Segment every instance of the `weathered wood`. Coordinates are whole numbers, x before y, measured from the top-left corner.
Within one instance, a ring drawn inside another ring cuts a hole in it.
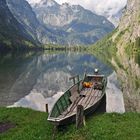
[[[80,75],[76,75],[71,77],[68,79],[71,80],[76,78]]]
[[[73,84],[76,84],[75,78],[73,78]]]
[[[46,104],[46,112],[48,113],[49,112],[48,109],[48,104]]]
[[[85,125],[85,121],[84,112],[84,107],[82,105],[78,105],[77,107],[76,118],[76,127],[77,129]]]
[[[93,110],[93,111],[97,108],[100,101],[103,97],[105,93],[104,90],[105,89],[94,89],[94,79],[98,76],[94,75],[86,75],[86,81],[93,82],[93,86],[89,88],[80,88],[80,92],[78,95],[78,85],[81,85],[77,83],[70,88],[69,90],[71,93],[68,98],[65,99],[65,95],[64,97],[64,101],[59,103],[59,107],[56,101],[55,106],[56,108],[57,106],[57,110],[60,111],[59,109],[63,109],[61,108],[61,104],[62,106],[65,100],[67,103],[69,99],[69,103],[66,109],[62,111],[56,116],[55,117],[55,113],[49,116],[48,121],[54,122],[59,125],[62,124],[66,124],[68,120],[69,123],[71,118],[73,121],[74,117],[76,121],[76,127],[78,128],[84,126],[85,122],[84,123],[85,118],[84,115],[90,114],[91,111],[89,110]],[[100,76],[102,81],[103,77],[105,79],[102,84],[104,84],[105,87],[106,85],[106,77],[102,76]],[[81,105],[82,107],[82,111],[78,111],[78,105]],[[78,78],[75,78],[75,83],[77,79]],[[82,84],[82,81],[79,81],[79,83],[81,82]],[[66,94],[68,92],[67,90]],[[52,112],[54,111],[53,109]],[[76,119],[75,117],[76,115]],[[56,121],[55,119],[56,117]]]
[[[69,80],[73,80],[73,82],[74,86],[76,83],[76,78],[78,83],[80,79],[79,80],[79,75],[75,75],[77,76],[70,77]]]

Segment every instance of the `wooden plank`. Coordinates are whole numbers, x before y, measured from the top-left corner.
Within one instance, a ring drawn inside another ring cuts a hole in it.
[[[91,102],[91,106],[95,104],[95,102],[100,98],[98,96],[94,96],[94,99],[92,103]],[[100,91],[98,90],[96,90],[97,95]]]
[[[92,99],[92,97],[91,95],[88,101],[85,105],[85,107],[86,109]]]
[[[77,105],[78,103],[81,99],[80,96],[79,99],[78,97],[76,101],[75,99],[75,103],[74,101],[69,108],[68,108],[66,112],[63,113],[63,116],[67,116],[71,114],[72,112],[73,114],[73,111]]]
[[[87,95],[81,103],[82,106],[85,106],[86,101],[89,99],[89,95],[88,97]]]
[[[82,98],[80,96],[73,105],[71,109],[67,115],[69,115],[73,114],[79,102]]]
[[[87,96],[83,97],[79,97],[81,96],[77,97],[77,98],[68,108],[65,112],[61,113],[63,114],[58,117],[61,118],[66,118],[64,117],[69,116],[75,113],[76,113],[77,107],[78,105],[82,105],[84,108],[92,106],[96,101],[99,97],[100,98],[101,97],[97,95],[100,94],[100,96],[102,91],[98,90],[95,90],[91,88],[89,88],[82,91],[83,92],[82,94]]]
[[[94,93],[91,98],[92,98],[90,102],[89,101],[89,106],[91,106],[94,102],[95,101],[97,96],[94,96]],[[96,90],[95,93],[97,92]]]
[[[88,89],[88,93],[87,91],[86,96],[85,98],[81,104],[82,105],[83,105],[85,109],[86,104],[87,104],[90,97],[93,89],[91,87],[89,91]]]
[[[100,91],[98,90],[94,90],[94,91],[91,97],[89,102],[86,107],[90,107],[90,106],[94,105],[94,104],[99,98],[100,97],[96,95],[98,95]]]
[[[83,101],[85,98],[86,97],[81,97],[83,98],[79,101],[78,105],[80,105]]]
[[[91,90],[93,91],[89,94],[87,95],[89,96],[84,97],[80,97],[73,103],[71,105],[68,109],[67,111],[63,112],[62,116],[61,114],[59,118],[65,118],[66,116],[70,116],[75,113],[76,114],[77,107],[78,105],[82,105],[84,108],[84,109],[93,105],[94,105],[94,104],[101,96],[98,96],[99,93],[101,95],[102,91],[98,90]],[[89,90],[88,91],[89,93]]]
[[[87,93],[89,97],[89,99],[92,94],[93,89],[91,87],[91,90]],[[88,100],[84,103],[87,104]]]

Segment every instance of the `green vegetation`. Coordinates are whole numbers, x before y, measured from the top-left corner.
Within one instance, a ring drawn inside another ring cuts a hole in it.
[[[124,114],[104,114],[96,115],[93,117],[86,119],[86,126],[78,130],[77,131],[74,124],[67,126],[67,128],[58,131],[56,136],[56,140],[108,140],[112,140],[110,139],[117,140],[122,140],[126,139],[131,140],[133,139],[138,140],[140,136],[140,114],[136,113],[128,113]],[[17,108],[12,108],[8,109],[4,108],[0,108],[0,122],[9,122],[9,121],[17,125],[15,126],[17,127],[11,129],[6,132],[0,134],[0,139],[5,140],[51,140],[53,133],[52,135],[53,126],[47,120],[47,113],[45,113],[34,111],[29,109]]]
[[[0,50],[15,49],[24,49],[29,48],[29,49],[34,47],[35,48],[40,46],[40,43],[35,40],[24,28],[17,20],[12,14],[10,10],[9,10],[5,0],[2,0],[0,4]]]
[[[138,49],[140,49],[140,37],[138,37],[137,39],[136,37],[135,47]]]
[[[96,43],[93,45],[89,47],[89,51],[93,53],[94,54],[97,52],[102,54],[106,56],[108,57],[106,58],[110,58],[115,55],[115,54],[117,50],[116,45],[112,40],[112,38],[111,38],[114,33],[114,31],[115,33],[117,29],[115,30],[111,33],[106,36],[101,40],[100,40]]]
[[[125,51],[128,57],[134,57],[135,58],[135,62],[140,65],[140,37],[136,38],[136,41],[135,42],[131,42],[127,43],[125,47]]]
[[[98,42],[93,45],[88,47],[88,52],[93,54],[104,62],[108,64],[113,67],[112,62],[111,64],[111,60],[112,56],[116,58],[116,54],[117,50],[116,45],[112,40],[112,38],[111,38],[114,33],[115,31],[116,33],[117,28],[116,30],[111,33],[103,38],[103,39],[98,41]],[[115,70],[115,67],[114,68]]]
[[[23,41],[23,42],[25,45],[26,46],[33,48],[35,46],[29,41],[25,41],[27,40]]]
[[[73,46],[64,45],[54,44],[50,44],[52,43],[42,46],[45,48],[43,49],[54,51],[81,51],[86,50],[86,47],[81,45]]]

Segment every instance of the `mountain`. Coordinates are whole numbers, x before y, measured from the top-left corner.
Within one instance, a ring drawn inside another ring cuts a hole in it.
[[[115,27],[117,27],[122,16],[124,11],[125,7],[121,9],[115,13],[114,14],[110,13],[108,12],[110,11],[106,11],[104,14],[103,12],[103,16],[104,16],[111,22],[112,22]]]
[[[106,34],[112,31],[114,28],[113,24],[108,21],[105,17],[96,15],[90,11],[85,9],[79,5],[71,5],[67,3],[65,3],[61,5],[56,2],[53,0],[42,0],[38,3],[34,4],[32,4],[33,9],[35,12],[39,21],[45,26],[49,28],[54,30],[58,34],[56,35],[61,36],[62,35],[58,32],[64,32],[65,36],[65,42],[67,42],[67,44],[90,44],[95,42],[101,38]]]
[[[74,0],[76,1],[68,0],[55,0],[60,4],[61,4],[65,2],[67,2],[73,5],[80,5],[86,9],[88,9],[93,12],[97,14],[97,15],[101,15],[105,17],[110,21],[117,27],[119,22],[119,20],[121,17],[122,16],[124,7],[126,6],[127,0],[106,0],[108,1],[104,0],[88,0],[88,2],[83,0]],[[38,3],[42,1],[43,0],[28,0],[30,4],[31,3],[33,6],[36,3]]]
[[[121,17],[122,17],[125,6],[126,6],[127,0],[106,0],[108,1],[104,0],[95,0],[93,3],[92,7],[91,5],[92,9],[91,10],[99,15],[101,15],[105,17],[117,27],[119,23]]]
[[[115,65],[119,68],[117,68],[118,77],[121,79],[122,83],[122,88],[124,93],[124,97],[126,106],[126,110],[128,110],[140,112],[140,65],[140,9],[140,1],[138,0],[128,0],[125,13],[123,17],[121,18],[119,26],[117,31],[113,34],[112,39],[116,44],[117,52],[116,57],[118,60],[113,64]]]
[[[33,38],[43,44],[47,44],[49,43],[56,42],[56,38],[52,30],[52,33],[51,30],[46,27],[45,27],[40,23],[36,17],[36,16],[28,2],[25,0],[7,0],[7,1],[9,8],[14,16],[18,21],[18,22],[24,26],[24,27]]]
[[[23,26],[14,18],[8,7],[6,3],[6,0],[0,0],[0,50],[4,48],[17,48],[21,47],[23,48],[27,46],[33,47],[37,45],[38,44],[34,42],[36,41],[31,37],[33,36],[30,36]]]
[[[98,16],[90,11],[85,9],[79,5],[70,5],[67,3],[60,5],[56,2],[52,0],[43,0],[39,3],[32,5],[33,10],[26,0],[1,0],[1,4],[0,11],[2,11],[0,16],[1,20],[0,22],[1,26],[1,34],[0,38],[1,40],[1,44],[14,47],[19,45],[22,46],[39,46],[42,44],[47,44],[51,43],[54,44],[69,45],[90,44],[95,42],[114,29],[114,26],[105,18],[101,16]]]
[[[125,105],[126,111],[135,111],[140,112],[140,83],[140,9],[140,1],[138,0],[128,0],[126,8],[124,14],[121,19],[118,28],[111,34],[102,40],[98,42],[97,42],[95,46],[93,46],[93,51],[98,48],[99,49],[100,47],[100,53],[101,53],[104,60],[107,59],[107,61],[113,65],[117,73],[119,80],[121,81],[122,87],[121,86],[124,95]]]

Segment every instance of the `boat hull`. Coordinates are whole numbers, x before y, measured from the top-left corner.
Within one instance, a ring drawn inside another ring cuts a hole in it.
[[[65,94],[61,96],[55,104],[49,115],[48,120],[56,125],[65,125],[76,121],[76,113],[77,105],[82,105],[84,108],[84,115],[87,116],[91,114],[97,109],[100,104],[100,103],[105,95],[105,91],[107,82],[107,78],[103,75],[87,75],[84,79],[75,84],[64,93]]]
[[[104,94],[101,99],[92,106],[84,110],[84,114],[85,116],[89,116],[93,115],[93,114],[97,109],[101,103],[103,98],[104,98],[105,94]],[[58,126],[62,125],[66,125],[71,124],[75,122],[76,122],[76,113],[71,116],[67,118],[65,118],[65,119],[58,122],[59,121],[54,122],[54,121],[51,122]]]

